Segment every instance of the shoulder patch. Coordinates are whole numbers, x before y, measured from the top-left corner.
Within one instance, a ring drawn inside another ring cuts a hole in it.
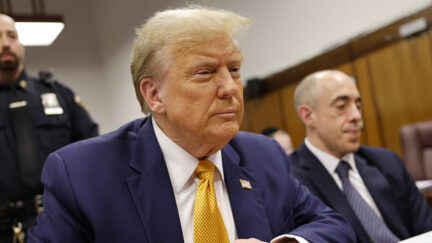
[[[81,97],[75,94],[74,96],[74,100],[76,104],[80,106],[87,114],[89,114],[88,109],[83,105]]]

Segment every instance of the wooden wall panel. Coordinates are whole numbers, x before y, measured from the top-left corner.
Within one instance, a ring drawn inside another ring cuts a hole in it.
[[[383,138],[383,146],[395,151],[401,156],[401,150],[399,136],[399,130],[402,125],[420,121],[432,119],[432,95],[430,95],[432,88],[432,66],[430,33],[425,33],[417,37],[400,41],[392,45],[365,56],[369,66],[371,86],[375,91],[375,96],[378,113],[380,114],[381,130]]]
[[[351,62],[347,62],[349,63],[346,63],[336,67],[335,69],[341,71],[350,76],[354,76],[354,74]]]
[[[252,99],[247,100],[245,106],[245,116],[244,127],[247,128],[247,131],[259,133],[268,126],[276,126],[274,127],[284,128],[283,125],[282,110],[280,104],[280,92],[274,92],[264,95],[263,97]]]
[[[356,77],[357,84],[360,94],[362,98],[362,111],[364,126],[362,133],[361,142],[363,145],[376,146],[381,147],[383,144],[382,140],[382,136],[380,126],[379,114],[377,109],[376,102],[375,92],[371,83],[371,80],[366,58],[362,57],[363,58],[359,58],[353,62],[356,73]]]
[[[294,92],[296,85],[297,87],[298,81],[285,86],[281,91],[282,95],[282,105],[284,112],[285,129],[290,135],[295,149],[297,149],[303,142],[306,134],[305,129],[301,121],[296,112],[294,104]]]
[[[241,125],[240,130],[245,131],[251,131],[252,129],[252,124],[250,124],[250,116],[249,112],[247,112],[249,104],[249,103],[246,99],[244,102],[244,115],[243,120]]]

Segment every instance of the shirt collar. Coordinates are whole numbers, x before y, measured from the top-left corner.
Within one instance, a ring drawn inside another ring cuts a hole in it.
[[[199,162],[199,160],[175,143],[161,130],[157,123],[152,116],[152,122],[156,137],[163,154],[173,188],[173,189],[176,194],[180,192],[188,181],[192,176]],[[221,176],[222,180],[224,180],[221,151],[219,150],[214,154],[210,156],[206,159],[214,163]]]
[[[338,158],[328,153],[321,150],[315,146],[306,138],[305,140],[305,144],[308,149],[317,157],[329,173],[336,173],[335,171],[340,161],[342,160],[346,161],[350,165],[352,169],[356,171],[356,167],[354,158],[354,154],[352,153],[345,154],[342,158]]]

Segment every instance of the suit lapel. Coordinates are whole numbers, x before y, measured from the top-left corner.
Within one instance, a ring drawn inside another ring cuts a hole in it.
[[[361,240],[363,242],[368,242],[369,240],[365,231],[350,205],[346,197],[337,185],[333,178],[321,163],[304,144],[298,149],[299,156],[298,156],[300,164],[306,172],[312,183],[314,188],[318,193],[320,198],[325,201],[328,205],[342,214],[355,230],[357,235]]]
[[[259,197],[259,192],[254,179],[254,174],[252,170],[248,168],[240,166],[240,157],[229,144],[222,150],[223,169],[224,171],[224,177],[228,192],[232,211],[236,227],[238,239],[254,237],[260,239],[266,239],[270,240],[273,237],[267,217],[266,213]],[[252,187],[252,190],[246,189],[241,187],[240,179],[249,181]]]
[[[163,156],[154,133],[150,116],[138,132],[136,142],[136,146],[132,148],[133,155],[129,166],[137,173],[126,179],[130,192],[136,207],[149,242],[183,242],[183,238],[179,216],[172,186]]]
[[[389,189],[392,186],[388,184],[385,178],[379,170],[374,166],[370,166],[367,161],[358,155],[355,155],[356,166],[374,201],[378,207],[381,214],[385,222],[392,231],[394,233],[400,237],[407,237],[410,235],[405,226],[400,222],[403,222],[399,215],[400,215],[394,205],[393,195]]]

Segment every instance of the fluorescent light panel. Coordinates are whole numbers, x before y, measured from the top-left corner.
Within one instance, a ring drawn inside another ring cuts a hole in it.
[[[65,24],[61,22],[16,22],[16,28],[18,32],[19,38],[21,43],[26,46],[46,46],[51,45],[56,38],[63,29]]]

